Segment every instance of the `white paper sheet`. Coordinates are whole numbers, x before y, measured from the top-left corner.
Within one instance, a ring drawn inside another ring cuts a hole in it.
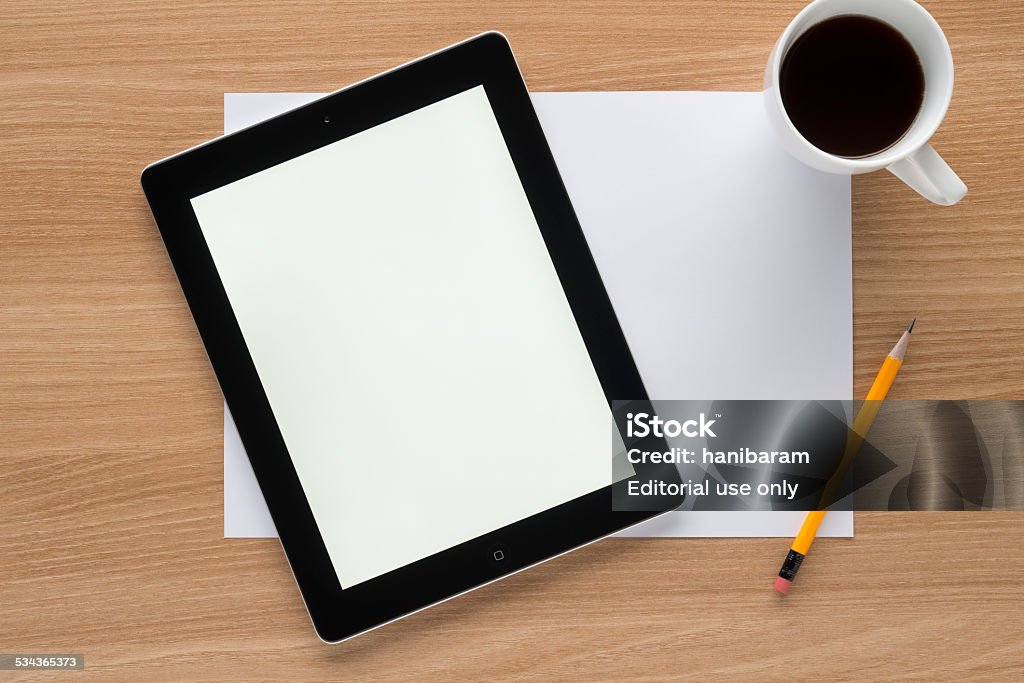
[[[850,179],[814,171],[793,160],[777,145],[764,114],[760,93],[660,92],[534,93],[534,104],[649,393],[654,399],[852,399],[852,275]],[[630,536],[794,536],[805,514],[784,512],[693,512],[667,514],[623,533]],[[275,537],[276,532],[232,420],[225,405],[224,528],[225,537]],[[229,133],[306,103],[319,94],[225,94],[224,132]],[[853,512],[828,514],[819,536],[853,536]]]

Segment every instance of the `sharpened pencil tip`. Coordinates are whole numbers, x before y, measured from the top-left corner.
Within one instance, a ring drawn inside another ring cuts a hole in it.
[[[916,318],[914,318],[910,324],[907,329],[907,333],[912,333],[914,326],[916,322]]]

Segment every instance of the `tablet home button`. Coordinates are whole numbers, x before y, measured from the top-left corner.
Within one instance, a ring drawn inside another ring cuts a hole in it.
[[[500,564],[508,560],[508,549],[502,544],[494,544],[489,550],[490,559],[493,563]]]

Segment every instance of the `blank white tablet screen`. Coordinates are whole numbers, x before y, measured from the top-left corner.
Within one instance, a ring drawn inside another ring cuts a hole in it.
[[[612,419],[605,398],[482,85],[191,199],[192,204],[339,580],[347,588],[610,484]]]

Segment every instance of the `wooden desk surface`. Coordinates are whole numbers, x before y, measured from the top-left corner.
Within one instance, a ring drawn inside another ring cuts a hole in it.
[[[85,652],[89,675],[102,679],[304,677],[430,679],[552,677],[567,679],[817,677],[888,679],[896,676],[1014,678],[1024,669],[1024,519],[1018,514],[858,514],[856,540],[821,540],[800,578],[800,589],[783,601],[769,589],[788,542],[781,540],[615,540],[603,542],[334,648],[317,642],[277,542],[222,540],[222,418],[220,393],[138,186],[143,165],[221,133],[224,91],[328,91],[484,30],[498,28],[508,34],[532,90],[758,89],[767,51],[802,1],[685,2],[321,3],[266,0],[247,8],[235,3],[50,2],[6,0],[0,31],[0,651]],[[884,172],[854,181],[855,383],[861,396],[901,325],[918,316],[911,363],[893,392],[897,398],[1024,398],[1024,207],[1020,189],[1024,154],[1024,17],[1015,0],[927,1],[951,39],[957,67],[956,97],[934,144],[971,187],[965,202],[951,209],[932,206]]]

